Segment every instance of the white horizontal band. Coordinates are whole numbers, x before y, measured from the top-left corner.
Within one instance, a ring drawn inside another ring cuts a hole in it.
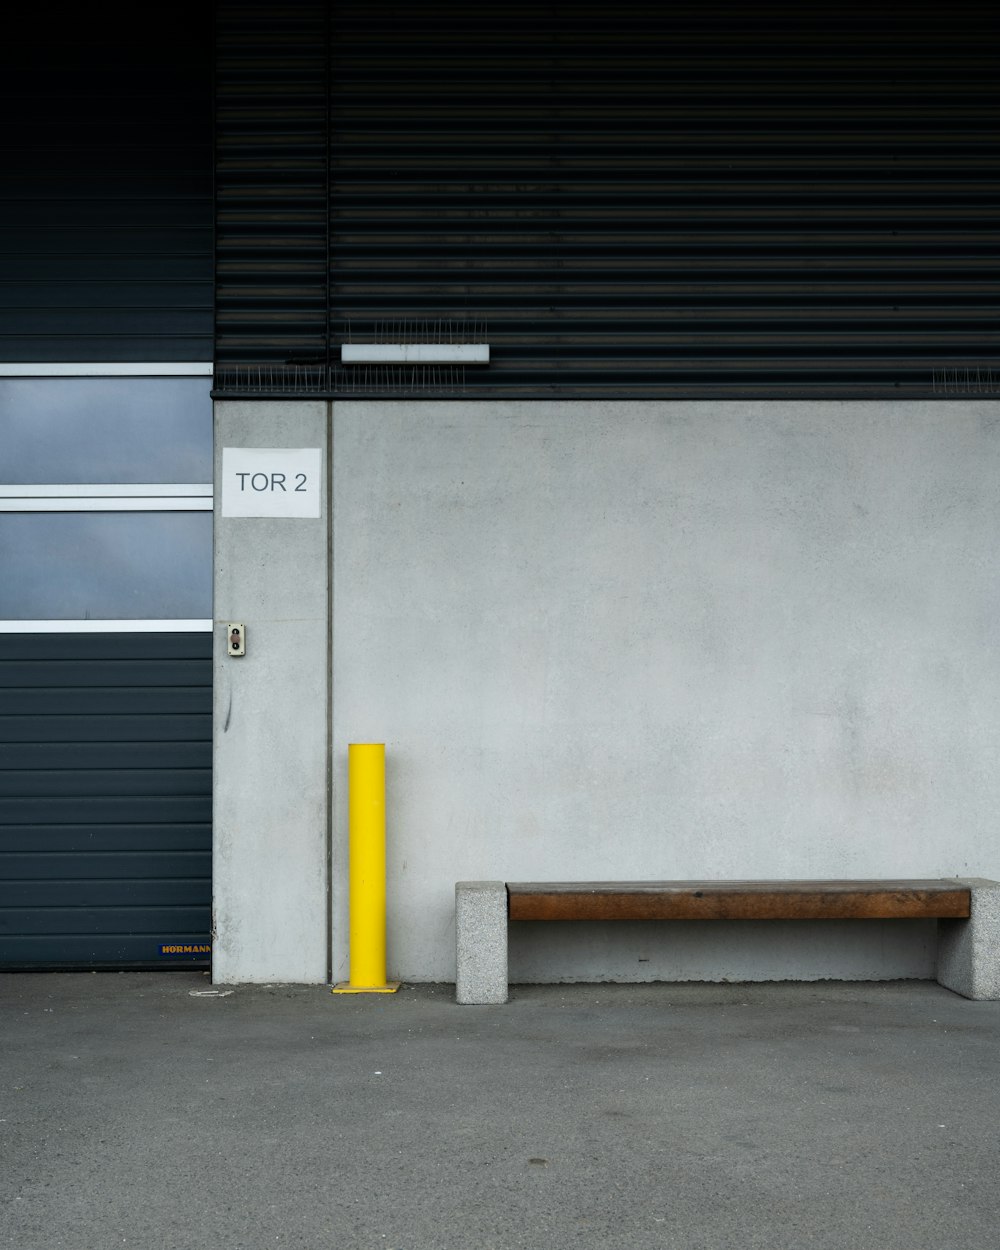
[[[77,377],[122,376],[213,376],[213,365],[209,362],[35,362],[31,363],[0,363],[0,377]]]
[[[213,511],[212,497],[179,496],[99,496],[66,496],[60,497],[44,496],[0,497],[0,513],[79,512],[160,512]]]
[[[395,344],[344,344],[341,348],[341,359],[344,364],[490,364],[490,348],[488,344],[439,344],[429,343]]]
[[[214,486],[210,483],[133,483],[119,484],[87,483],[83,484],[46,484],[0,485],[0,498],[35,498],[112,497],[183,496],[212,497]]]
[[[46,620],[0,620],[0,634],[21,633],[151,633],[174,632],[211,632],[213,624],[211,619],[154,619],[138,620],[118,619],[114,620],[70,619],[62,620],[50,619]]]

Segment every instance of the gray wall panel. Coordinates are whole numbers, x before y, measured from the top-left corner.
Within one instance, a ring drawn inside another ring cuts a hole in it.
[[[96,684],[88,688],[64,688],[42,687],[38,689],[6,689],[3,693],[4,710],[7,716],[85,715],[90,716],[116,716],[140,713],[153,716],[210,712],[210,703],[204,687],[137,686],[133,688],[118,686],[105,689]]]
[[[0,688],[23,686],[29,682],[38,690],[50,685],[62,688],[78,686],[185,686],[202,685],[210,676],[210,662],[203,660],[163,660],[149,655],[155,646],[147,640],[144,645],[148,657],[140,660],[89,660],[83,661],[65,660],[40,671],[38,665],[26,660],[0,660]]]
[[[104,769],[108,763],[108,746],[99,742],[26,742],[22,743],[0,743],[0,769],[32,769],[37,770],[68,769]],[[203,765],[203,749],[200,742],[173,741],[165,754],[160,742],[155,742],[116,742],[114,747],[116,767],[120,769],[164,769],[164,758],[169,758],[171,769],[197,769]]]
[[[147,823],[101,824],[11,824],[4,826],[4,854],[10,857],[21,853],[35,855],[78,854],[86,856],[101,852],[115,852],[117,863],[127,862],[130,854],[151,857],[162,851],[172,855],[180,853],[204,856],[209,854],[212,827],[207,823]],[[91,862],[103,871],[110,861],[95,855]],[[8,857],[5,861],[10,869],[13,861]]]
[[[105,928],[113,918],[110,909],[146,909],[142,920],[135,923],[152,924],[158,931],[163,925],[153,917],[159,916],[156,908],[189,907],[193,904],[211,905],[211,886],[208,876],[194,882],[186,878],[122,879],[80,879],[53,881],[46,875],[40,879],[26,880],[7,880],[0,883],[0,909],[40,909],[41,923],[46,932],[55,932],[55,927],[45,924],[44,915],[55,909],[62,909],[79,919],[88,914],[88,909],[107,909],[102,917]],[[202,864],[198,868],[203,872],[206,865]]]
[[[0,715],[0,743],[103,741],[192,741],[210,735],[210,716],[167,715],[121,715],[114,718],[82,715],[14,716]]]

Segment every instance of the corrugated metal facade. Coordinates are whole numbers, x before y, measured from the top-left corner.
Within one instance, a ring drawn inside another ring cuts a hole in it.
[[[219,5],[217,360],[219,389],[324,389],[347,394],[379,392],[378,380],[337,368],[340,343],[466,319],[487,324],[493,363],[464,377],[464,393],[480,396],[917,396],[995,392],[1000,296],[997,67],[989,36],[991,6],[881,6],[854,2],[794,3],[486,3],[373,1],[367,4],[225,4]]]
[[[213,243],[212,172],[212,29],[210,6],[182,2],[161,13],[151,36],[147,19],[130,23],[126,12],[113,6],[53,9],[42,5],[5,14],[0,100],[3,130],[3,159],[0,163],[0,360],[20,362],[197,361],[212,359]]]
[[[327,364],[328,288],[328,15],[323,4],[260,5],[225,3],[218,5],[217,79],[217,168],[216,357],[219,361],[281,362],[306,358],[311,363]]]
[[[211,916],[211,634],[0,634],[0,964],[8,967],[149,966],[209,962]]]

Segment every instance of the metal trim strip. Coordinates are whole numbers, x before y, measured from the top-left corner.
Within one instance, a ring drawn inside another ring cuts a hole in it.
[[[120,633],[211,632],[214,622],[210,619],[182,619],[116,620],[67,619],[63,620],[0,620],[0,634],[29,633],[43,634],[62,633]]]
[[[213,500],[209,498],[183,496],[133,497],[120,498],[108,496],[55,498],[42,497],[5,498],[0,495],[0,513],[80,512],[213,511]]]
[[[214,376],[214,367],[211,362],[46,362],[15,363],[0,362],[0,377],[101,377],[124,376]]]

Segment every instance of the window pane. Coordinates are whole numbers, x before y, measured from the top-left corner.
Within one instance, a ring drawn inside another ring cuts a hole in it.
[[[93,378],[0,378],[0,480],[5,484],[50,484],[162,482],[192,483],[212,481],[212,431],[211,378],[174,378],[97,377]]]
[[[212,515],[206,512],[148,513],[0,513],[0,619],[81,619],[210,618],[212,613]]]

